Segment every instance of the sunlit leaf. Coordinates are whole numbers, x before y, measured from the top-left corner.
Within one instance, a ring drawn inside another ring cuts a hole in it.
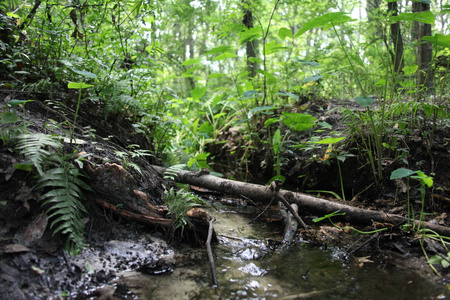
[[[391,16],[391,20],[396,21],[416,21],[428,24],[434,24],[435,20],[435,18],[434,14],[430,11],[422,11],[424,12],[405,13],[401,13],[397,16]]]
[[[272,140],[273,151],[276,156],[279,152],[280,154],[281,146],[281,136],[280,129],[277,129],[274,134]]]
[[[415,73],[418,69],[418,65],[413,65],[409,66],[406,66],[402,69],[405,75],[411,75]]]
[[[239,44],[242,44],[246,42],[254,40],[254,39],[262,37],[262,33],[261,29],[257,27],[252,27],[254,28],[250,28],[242,32],[241,33]]]
[[[191,59],[187,60],[182,63],[183,66],[189,65],[193,65],[199,63],[201,60],[201,58],[194,58],[196,59]]]
[[[340,137],[336,138],[327,138],[320,140],[314,143],[321,144],[334,144],[341,141],[345,139],[347,137]]]
[[[334,26],[354,20],[351,17],[347,16],[345,12],[331,12],[333,13],[328,13],[315,18],[305,23],[302,27],[295,35],[295,37],[301,36],[304,33],[314,28],[323,26],[325,31],[326,30],[332,26]]]
[[[426,36],[422,37],[423,40],[431,42],[433,44],[434,44],[445,47],[450,47],[450,35],[435,34],[434,36]]]
[[[229,58],[232,58],[237,57],[239,56],[233,53],[227,52],[226,52],[224,53],[223,53],[217,56],[212,60],[216,61],[225,60]]]
[[[299,96],[293,93],[289,92],[279,92],[281,93],[276,93],[276,95],[287,96],[292,98],[296,100],[297,101],[299,100]]]
[[[292,33],[290,29],[283,27],[284,28],[280,28],[278,32],[278,37],[283,40],[287,38],[285,37],[292,38]]]
[[[421,171],[417,171],[416,174],[417,174],[416,176],[412,176],[412,178],[418,179],[424,184],[431,188],[433,185],[433,177],[427,175]]]
[[[213,48],[205,52],[207,53],[204,53],[208,55],[213,54],[218,54],[228,52],[232,52],[233,50],[234,49],[230,46],[219,46],[214,48]]]
[[[273,42],[266,43],[265,46],[265,51],[266,55],[269,55],[278,52],[279,50],[288,49],[290,48],[286,47],[285,47],[281,44],[277,44],[276,41],[271,41]]]
[[[314,127],[315,123],[317,120],[315,117],[307,114],[283,112],[282,114],[283,114],[281,121],[287,126],[297,131],[303,131],[308,130]]]
[[[91,87],[94,87],[94,85],[88,84],[81,82],[69,82],[68,84],[68,88],[71,89],[83,89]]]

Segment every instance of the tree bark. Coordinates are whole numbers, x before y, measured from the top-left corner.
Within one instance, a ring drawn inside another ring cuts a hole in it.
[[[257,62],[251,59],[256,59],[257,57],[257,42],[256,40],[252,40],[246,42],[247,67],[249,72],[249,77],[254,78],[256,75],[256,71],[259,67]],[[245,26],[249,29],[254,27],[253,21],[253,17],[252,12],[249,8],[250,4],[248,0],[243,0],[242,2],[244,5],[244,14],[242,22]]]
[[[431,36],[431,24],[426,24],[418,21],[414,21],[414,32],[413,36],[417,40],[416,53],[416,62],[418,66],[417,79],[417,86],[424,89],[426,94],[432,93],[433,89],[433,70],[431,66],[432,56],[432,44],[426,41],[422,41],[422,36]],[[418,12],[429,11],[431,5],[420,2],[412,2],[412,12]]]
[[[278,193],[290,203],[298,204],[300,213],[307,212],[323,215],[327,215],[337,211],[346,215],[338,217],[344,221],[358,224],[371,225],[375,222],[391,224],[393,226],[398,226],[406,223],[408,219],[403,216],[365,209],[335,202],[316,197],[301,193],[298,193],[280,189]],[[269,203],[273,197],[273,193],[269,186],[265,186],[224,179],[210,175],[195,172],[191,172],[180,170],[175,178],[176,182],[197,186],[227,194],[239,197],[247,197],[254,201]],[[421,227],[430,229],[441,235],[450,236],[450,228],[426,222],[422,222]],[[157,166],[153,166],[159,173],[164,174],[165,168]],[[419,226],[420,221],[414,220],[416,226]]]
[[[404,52],[403,42],[400,25],[398,22],[390,24],[391,32],[391,40],[394,50],[391,54],[391,58],[394,66],[394,71],[397,75],[401,72],[404,66],[404,58],[403,60]],[[392,12],[393,17],[398,15],[398,6],[397,2],[388,2],[388,12]]]

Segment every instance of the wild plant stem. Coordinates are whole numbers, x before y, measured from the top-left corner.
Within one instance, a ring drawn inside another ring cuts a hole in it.
[[[344,189],[343,180],[342,172],[339,160],[338,158],[337,161],[338,169],[339,173],[341,189],[342,198],[345,202],[346,201]]]
[[[70,137],[70,145],[72,145],[72,141],[74,138],[73,133],[74,135],[74,131],[76,124],[78,114],[81,101],[81,89],[79,89],[79,96],[78,98],[76,110],[73,123],[71,128]]]

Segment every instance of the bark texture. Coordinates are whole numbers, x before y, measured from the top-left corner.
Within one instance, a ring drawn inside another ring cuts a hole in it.
[[[348,222],[356,224],[371,225],[375,222],[382,223],[386,223],[386,226],[397,226],[407,223],[407,218],[395,214],[391,214],[381,211],[375,211],[352,206],[331,201],[301,193],[298,193],[280,189],[278,194],[285,198],[288,202],[297,204],[299,208],[299,214],[306,212],[314,213],[320,215],[330,214],[338,210],[345,215],[340,218]],[[180,183],[194,185],[226,194],[241,197],[247,197],[254,201],[269,203],[273,198],[273,193],[269,186],[267,186],[224,179],[211,175],[185,171],[180,171],[174,180]],[[432,230],[441,235],[450,236],[450,228],[434,224],[427,222],[423,222],[421,226]],[[157,171],[163,174],[166,169],[162,167],[154,166]],[[420,222],[416,219],[415,223],[418,227]]]

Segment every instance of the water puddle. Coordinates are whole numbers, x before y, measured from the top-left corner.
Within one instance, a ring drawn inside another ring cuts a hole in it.
[[[282,229],[257,221],[247,225],[256,213],[250,208],[242,208],[219,206],[217,211],[209,211],[216,219],[215,228],[219,236],[219,244],[214,247],[216,268],[218,279],[218,288],[211,287],[211,275],[206,255],[188,264],[175,268],[173,273],[157,275],[146,275],[136,272],[129,272],[124,275],[125,282],[139,295],[139,299],[317,299],[444,299],[450,295],[444,288],[426,280],[411,271],[394,268],[388,268],[383,265],[368,262],[361,266],[346,259],[343,252],[334,249],[324,249],[307,245],[298,245],[286,250],[275,250],[271,245],[270,239],[280,239]],[[195,251],[206,252],[200,249]]]

